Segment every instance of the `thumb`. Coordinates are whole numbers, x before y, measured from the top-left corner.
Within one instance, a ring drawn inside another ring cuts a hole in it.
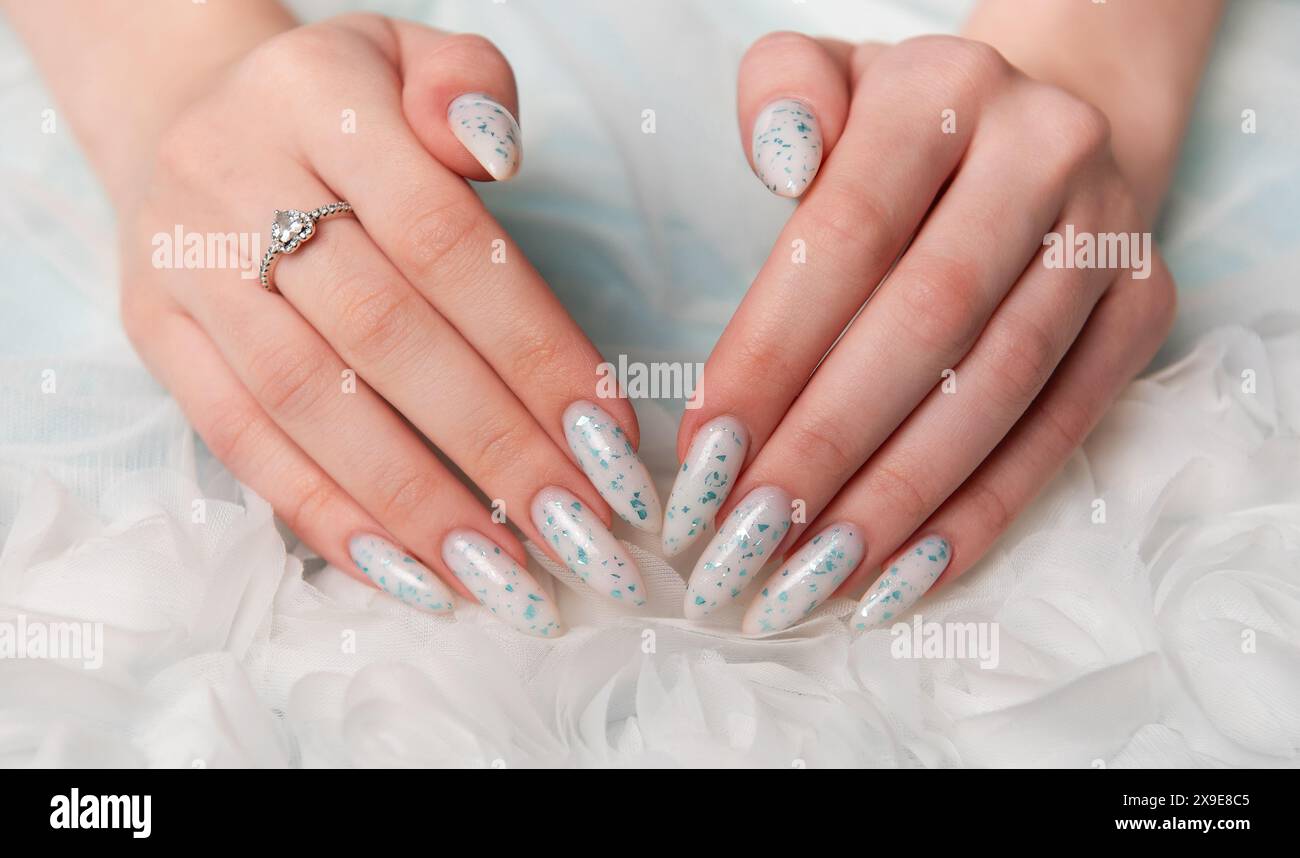
[[[775,32],[762,37],[749,48],[740,64],[737,96],[742,142],[746,147],[754,172],[773,193],[792,198],[801,196],[813,180],[823,160],[843,131],[849,106],[851,45],[831,39],[818,40],[793,32]]]
[[[510,65],[500,51],[486,38],[469,34],[448,34],[409,22],[391,20],[398,42],[400,70],[402,77],[402,106],[407,122],[426,149],[447,168],[468,179],[505,181],[516,174],[521,164],[522,144],[516,117],[518,111],[515,79]]]

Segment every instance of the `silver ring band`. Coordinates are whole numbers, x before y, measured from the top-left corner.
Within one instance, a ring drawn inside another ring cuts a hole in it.
[[[273,280],[273,270],[281,255],[294,252],[316,234],[316,225],[321,221],[330,217],[353,212],[352,206],[347,201],[339,201],[307,212],[294,209],[276,210],[272,222],[270,243],[263,257],[260,270],[260,282],[267,291],[276,292]]]

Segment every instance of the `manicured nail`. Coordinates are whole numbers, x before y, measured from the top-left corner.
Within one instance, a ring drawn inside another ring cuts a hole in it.
[[[448,122],[453,133],[464,146],[497,181],[505,181],[517,173],[521,162],[522,152],[520,131],[516,120],[506,108],[487,96],[479,93],[469,93],[461,96],[452,101],[448,109]]]
[[[591,402],[578,401],[568,407],[563,416],[566,439],[576,458],[595,488],[621,518],[646,533],[658,534],[662,523],[662,511],[659,499],[647,470],[636,454],[622,429],[604,410]]]
[[[837,523],[826,528],[806,544],[779,570],[766,581],[763,588],[748,609],[742,623],[742,631],[747,634],[769,633],[784,630],[812,612],[816,606],[832,595],[836,589],[860,563],[864,555],[865,543],[858,529],[849,523]]]
[[[788,493],[774,486],[764,486],[751,491],[733,510],[702,554],[688,582],[683,609],[687,619],[698,619],[734,602],[769,560],[790,526],[791,498]]]
[[[480,602],[494,614],[521,632],[542,637],[558,637],[565,632],[552,603],[529,574],[517,564],[507,552],[475,531],[461,529],[453,531],[445,538],[442,551],[444,562]]]
[[[774,101],[761,111],[756,120],[753,132],[752,158],[756,174],[771,191],[781,196],[793,198],[799,197],[807,188],[817,173],[822,159],[822,137],[818,122],[808,106],[800,101],[787,98]]]
[[[532,502],[531,515],[537,529],[571,571],[595,591],[614,600],[640,607],[646,603],[645,590],[639,569],[625,552],[617,539],[604,526],[599,517],[570,492],[558,487],[549,487],[539,491]]]
[[[943,538],[933,535],[924,538],[897,557],[860,602],[852,622],[855,630],[863,631],[901,615],[923,596],[946,568],[950,559],[950,546]]]
[[[727,498],[737,475],[744,461],[748,445],[748,433],[743,424],[733,417],[723,416],[708,422],[697,431],[675,480],[666,508],[663,527],[662,550],[666,557],[675,556],[693,544],[712,524],[718,510]]]
[[[350,554],[356,566],[383,591],[410,605],[433,613],[445,613],[454,609],[453,592],[430,570],[400,548],[384,538],[368,534],[360,534],[353,537],[348,544]]]

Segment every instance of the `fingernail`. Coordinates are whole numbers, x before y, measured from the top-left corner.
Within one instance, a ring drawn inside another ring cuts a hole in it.
[[[448,122],[453,133],[464,146],[497,181],[507,180],[518,172],[522,156],[521,136],[518,124],[510,112],[496,101],[481,93],[472,93],[459,96],[448,107]]]
[[[349,552],[356,566],[383,591],[412,606],[434,613],[444,613],[454,610],[453,592],[430,570],[405,551],[384,538],[369,534],[358,534],[348,542]]]
[[[769,560],[790,526],[791,498],[785,491],[773,486],[763,486],[748,493],[731,513],[701,556],[688,582],[683,609],[687,619],[698,619],[734,602]]]
[[[572,572],[595,591],[613,600],[639,607],[646,603],[645,590],[639,569],[623,550],[621,544],[604,526],[599,517],[570,492],[558,487],[548,487],[539,491],[532,502],[531,515],[537,529]]]
[[[535,580],[504,550],[475,531],[460,529],[451,532],[444,540],[442,552],[444,561],[482,605],[511,626],[524,633],[542,637],[558,637],[565,631],[549,598],[543,593]]]
[[[822,159],[822,138],[819,125],[809,106],[798,100],[788,98],[774,101],[761,111],[755,122],[753,133],[752,158],[756,174],[771,191],[781,196],[793,198],[799,197],[807,188],[817,173]]]
[[[742,423],[733,417],[723,416],[706,423],[695,435],[676,478],[667,504],[663,526],[662,550],[666,557],[675,556],[693,544],[712,524],[719,508],[725,502],[745,458],[748,444],[748,432]]]
[[[566,439],[577,460],[596,489],[622,519],[640,530],[653,534],[659,533],[662,522],[662,511],[659,499],[647,470],[636,454],[622,429],[603,409],[588,401],[578,401],[568,407],[563,416]]]
[[[784,630],[812,612],[816,606],[829,597],[859,564],[864,556],[865,543],[858,529],[849,523],[837,523],[826,528],[806,544],[779,570],[766,581],[763,588],[748,609],[742,623],[742,631],[747,634],[769,633]]]
[[[863,631],[901,615],[923,596],[946,568],[951,556],[949,543],[941,537],[931,535],[924,538],[897,557],[860,602],[852,622],[855,630]]]

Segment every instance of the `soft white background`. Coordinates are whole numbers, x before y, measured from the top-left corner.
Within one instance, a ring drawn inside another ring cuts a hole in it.
[[[641,552],[652,598],[650,620],[621,618],[577,589],[556,584],[572,633],[557,642],[523,639],[469,605],[454,620],[426,617],[308,558],[309,575],[275,528],[268,507],[242,490],[197,445],[177,409],[137,363],[116,324],[112,216],[68,133],[40,134],[41,111],[53,104],[12,34],[0,32],[0,541],[0,620],[75,618],[106,623],[106,665],[96,673],[49,661],[0,660],[0,763],[11,765],[534,765],[701,764],[849,766],[1111,765],[1294,765],[1300,744],[1300,176],[1297,159],[1300,4],[1236,0],[1225,23],[1159,237],[1181,286],[1182,316],[1154,375],[1134,384],[1048,492],[971,575],[922,604],[926,619],[999,622],[1001,665],[890,659],[887,630],[852,639],[841,620],[852,604],[838,599],[790,634],[760,642],[677,620],[682,589],[677,571]],[[526,168],[516,181],[482,194],[604,352],[637,360],[703,360],[791,209],[749,176],[734,124],[736,60],[753,38],[776,27],[878,40],[959,28],[964,3],[521,0],[426,3],[391,1],[365,7],[491,36],[513,61],[520,80]],[[644,454],[668,487],[680,402],[639,402]],[[354,7],[333,0],[296,4],[310,18]],[[190,524],[191,503],[207,497],[207,524]],[[1107,500],[1107,524],[1089,522],[1093,498]],[[1259,133],[1242,135],[1240,113],[1257,110]],[[657,135],[640,133],[644,108],[657,111]],[[41,394],[43,370],[57,371],[58,394]],[[1240,387],[1245,369],[1258,377],[1253,396]],[[1255,634],[1256,652],[1242,652],[1242,631]]]

